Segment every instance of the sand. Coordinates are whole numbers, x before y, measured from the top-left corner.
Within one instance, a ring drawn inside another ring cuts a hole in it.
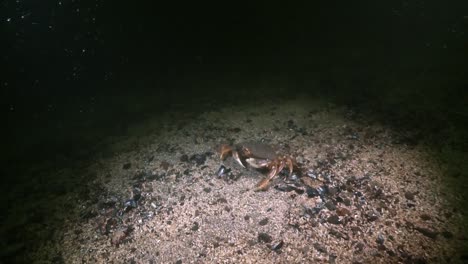
[[[462,217],[450,202],[452,193],[445,187],[442,166],[432,158],[424,145],[405,140],[410,136],[403,131],[397,131],[345,108],[312,100],[294,99],[232,105],[194,115],[182,112],[174,112],[148,119],[143,123],[132,128],[134,136],[116,139],[111,148],[104,153],[97,153],[85,170],[96,177],[91,182],[82,182],[88,193],[85,198],[69,197],[78,205],[65,220],[63,230],[58,230],[51,241],[43,245],[33,257],[39,260],[52,256],[66,263],[454,263],[461,262],[459,245],[465,231],[459,228]],[[295,158],[305,173],[298,175],[310,179],[318,186],[325,186],[330,189],[323,196],[310,194],[310,180],[292,179],[282,174],[275,179],[267,191],[253,192],[254,185],[264,177],[262,173],[251,168],[242,168],[229,157],[224,161],[220,160],[216,147],[223,143],[238,144],[249,140],[258,141],[278,147],[285,154]],[[231,170],[230,174],[218,177],[216,173],[222,163]],[[280,190],[285,181],[297,185],[297,190]]]

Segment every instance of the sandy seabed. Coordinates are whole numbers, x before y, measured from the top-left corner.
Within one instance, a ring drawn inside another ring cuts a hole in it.
[[[442,168],[430,156],[423,145],[415,143],[405,132],[393,130],[345,108],[306,100],[298,100],[268,101],[256,104],[234,105],[196,115],[171,113],[147,121],[140,129],[147,131],[146,135],[116,142],[113,155],[96,155],[94,162],[86,169],[97,177],[85,185],[90,191],[89,200],[79,200],[77,218],[67,220],[65,229],[49,247],[60,254],[65,263],[455,263],[460,262],[458,242],[463,236],[458,224],[462,219],[450,204],[450,193],[444,186]],[[264,176],[256,170],[243,168],[229,158],[222,162],[215,148],[223,143],[234,144],[246,141],[260,141],[277,147],[283,153],[293,156],[303,169],[301,177],[288,178],[280,174],[266,192],[254,192],[253,187]],[[216,175],[221,163],[232,171],[220,177]],[[121,144],[126,144],[125,152],[120,150]]]

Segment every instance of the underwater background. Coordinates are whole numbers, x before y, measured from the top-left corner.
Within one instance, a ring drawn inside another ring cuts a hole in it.
[[[230,262],[301,263],[309,261],[454,263],[467,261],[467,237],[468,132],[468,48],[467,43],[468,3],[453,0],[450,5],[432,1],[400,2],[390,1],[349,3],[295,2],[201,2],[177,3],[67,0],[38,3],[31,1],[4,1],[1,5],[2,54],[1,89],[2,140],[1,163],[1,263],[143,262]],[[297,178],[311,178],[337,192],[313,194],[317,185],[298,179],[289,187],[280,188],[282,174],[266,192],[247,192],[263,174],[219,159],[218,146],[226,143],[232,145],[247,141],[257,141],[280,146],[281,154],[291,155],[304,169]],[[221,163],[232,171],[225,177],[218,175]],[[204,213],[199,204],[211,207]],[[157,254],[146,249],[160,247]]]

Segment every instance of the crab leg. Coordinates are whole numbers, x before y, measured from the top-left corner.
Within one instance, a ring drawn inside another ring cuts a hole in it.
[[[287,166],[289,169],[289,176],[291,176],[293,172],[294,166],[293,160],[289,158],[286,161]]]
[[[277,167],[274,174],[271,176],[270,180],[281,172],[285,166],[285,165],[284,161],[278,161],[279,165],[278,167],[277,165]]]
[[[263,179],[258,183],[256,185],[255,191],[264,191],[268,189],[270,181],[284,168],[284,162],[283,164],[279,164],[279,167],[277,162],[273,162],[273,165],[270,166],[270,170],[266,178]]]
[[[267,179],[270,180],[276,176],[277,175],[277,171],[278,167],[276,165],[272,165],[274,166],[271,166],[271,169],[267,176]]]

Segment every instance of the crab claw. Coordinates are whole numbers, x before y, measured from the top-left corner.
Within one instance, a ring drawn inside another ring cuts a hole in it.
[[[234,159],[238,163],[243,167],[245,168],[245,166],[242,162],[237,151],[232,149],[233,148],[227,145],[221,145],[220,152],[220,159],[223,160],[229,155],[231,154]]]
[[[237,162],[243,167],[245,168],[245,166],[242,162],[237,151],[232,151],[232,155],[233,157],[236,161]]]
[[[232,153],[232,148],[230,146],[226,145],[221,145],[220,152],[220,159],[223,160],[231,153]]]
[[[265,160],[252,158],[249,158],[244,160],[248,163],[247,164],[254,168],[258,169],[268,167],[269,162],[270,162],[269,160]]]

